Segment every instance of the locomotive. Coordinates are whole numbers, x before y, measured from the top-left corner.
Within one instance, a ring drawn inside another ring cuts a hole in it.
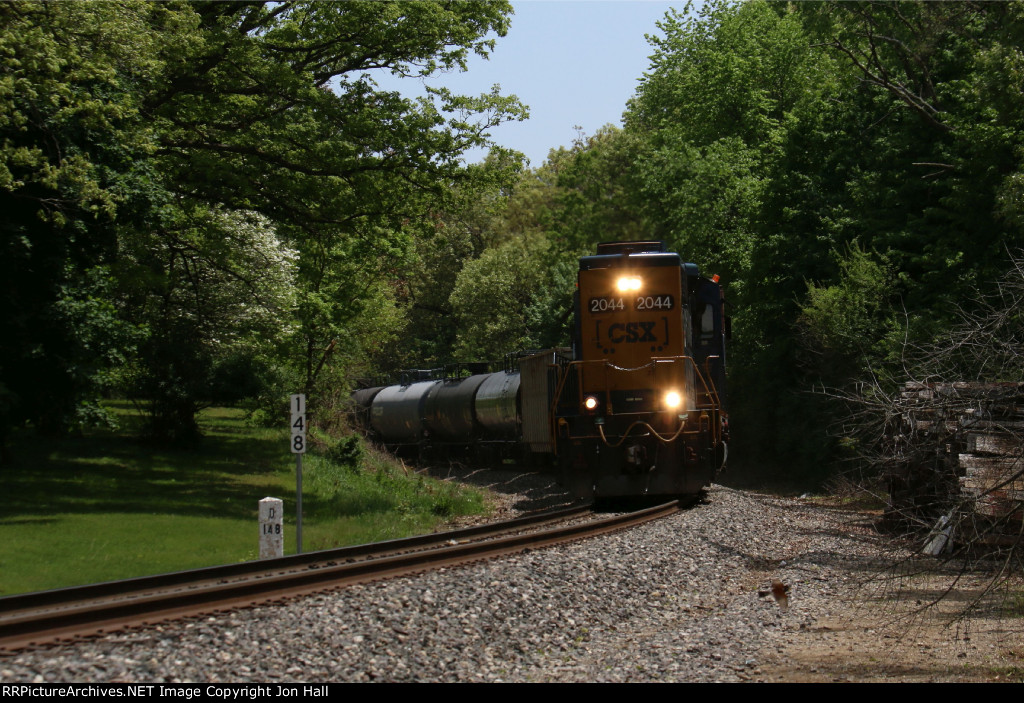
[[[574,301],[572,346],[509,355],[502,369],[489,374],[484,364],[457,364],[438,370],[404,372],[398,384],[360,389],[353,395],[359,418],[371,438],[388,448],[423,453],[471,449],[478,453],[505,457],[511,452],[554,468],[562,485],[579,498],[694,495],[711,482],[727,457],[728,421],[724,405],[727,327],[723,292],[717,276],[708,278],[657,241],[599,243],[596,255],[581,257]]]

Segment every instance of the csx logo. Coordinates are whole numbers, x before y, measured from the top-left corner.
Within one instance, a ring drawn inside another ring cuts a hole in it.
[[[608,331],[608,338],[614,344],[618,344],[624,342],[628,343],[645,342],[658,342],[657,338],[654,333],[656,322],[642,322],[615,323],[609,326]]]

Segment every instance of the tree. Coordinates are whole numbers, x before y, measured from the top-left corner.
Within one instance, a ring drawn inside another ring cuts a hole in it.
[[[636,151],[642,144],[634,134],[607,124],[589,137],[580,134],[570,149],[560,148],[550,152],[545,168],[552,174],[552,196],[546,223],[553,247],[566,260],[594,252],[597,243],[604,241],[639,240],[649,238],[651,228],[639,200],[639,185],[635,180]]]
[[[516,100],[496,93],[467,99],[438,89],[416,103],[376,88],[370,71],[381,70],[420,76],[464,66],[469,50],[484,55],[494,46],[488,32],[505,33],[509,8],[504,3],[330,3],[291,3],[239,6],[210,3],[197,7],[203,41],[193,44],[187,65],[203,69],[172,76],[149,102],[163,129],[158,159],[170,177],[171,188],[184,197],[217,202],[229,208],[257,210],[281,225],[278,232],[299,252],[299,328],[295,339],[301,349],[305,390],[312,391],[327,348],[338,356],[355,353],[346,332],[362,314],[379,280],[394,277],[408,253],[411,237],[430,235],[430,213],[444,209],[456,186],[475,176],[458,159],[467,148],[488,144],[487,128],[525,113]]]
[[[817,72],[798,16],[762,1],[740,5],[716,2],[703,5],[699,11],[670,12],[659,26],[666,36],[648,36],[654,48],[650,72],[645,74],[625,116],[626,131],[636,136],[635,168],[643,202],[657,235],[704,268],[712,266],[729,281],[734,296],[746,283],[767,176],[778,156],[794,110],[811,96]]]
[[[831,55],[844,70],[844,91],[835,97],[849,106],[837,120],[849,123],[848,132],[861,134],[856,143],[840,146],[849,165],[844,191],[848,233],[882,252],[890,252],[892,262],[903,275],[908,308],[949,306],[970,291],[974,276],[992,278],[999,275],[1007,236],[1021,236],[995,219],[997,197],[1019,165],[1021,104],[1012,97],[1018,92],[1004,78],[1020,28],[1020,9],[1004,3],[904,3],[829,3],[801,8],[819,49]]]
[[[123,315],[145,326],[148,333],[126,375],[130,395],[149,401],[150,434],[158,440],[176,442],[194,440],[198,435],[195,413],[213,402],[232,403],[264,393],[282,345],[296,326],[294,321],[296,252],[282,245],[268,219],[255,213],[196,209],[172,230],[124,240],[120,266],[133,285],[123,286]]]
[[[994,280],[1003,266],[1004,246],[1020,240],[1021,229],[1000,212],[999,201],[1018,167],[1020,130],[1013,126],[1023,113],[1009,108],[1015,90],[1008,90],[1000,75],[1007,66],[1005,44],[1019,29],[1018,12],[1003,4],[831,3],[800,6],[809,38],[829,69],[830,80],[822,86],[821,98],[800,111],[766,193],[762,237],[754,252],[756,297],[770,302],[761,308],[765,323],[759,364],[790,371],[772,375],[776,388],[766,389],[768,398],[782,398],[787,389],[838,385],[856,377],[900,373],[904,343],[923,344],[955,322],[954,311],[970,298],[978,282]],[[853,292],[844,259],[823,255],[822,247],[840,252],[854,243],[884,260],[890,273],[884,280],[871,276],[876,297],[859,308],[873,323],[861,326],[862,339],[827,368],[809,336],[779,342],[777,330],[815,309],[817,320],[835,329],[845,326],[852,309],[837,305],[829,317],[813,298],[824,290]],[[842,409],[804,396],[776,415],[809,436],[825,417],[838,418]],[[837,455],[818,430],[817,464]],[[766,427],[771,436],[784,436],[784,427]],[[806,280],[822,282],[801,292]],[[789,357],[779,357],[786,344]],[[793,420],[808,417],[807,425]]]
[[[730,386],[737,445],[762,449],[758,463],[823,470],[835,449],[820,430],[821,420],[838,410],[805,390],[898,360],[902,315],[911,339],[919,343],[940,331],[977,280],[992,279],[1001,265],[1004,243],[1019,240],[1018,195],[1022,104],[1011,82],[1019,73],[1020,8],[1010,4],[982,3],[708,3],[696,14],[672,14],[661,25],[665,38],[653,38],[652,67],[630,105],[625,127],[639,139],[634,169],[656,235],[723,276],[732,305],[734,335]],[[835,356],[823,342],[850,321],[846,303],[857,302],[862,341]],[[859,249],[883,261],[891,274],[883,283],[856,253]],[[882,298],[877,309],[856,287],[868,281]]]
[[[895,276],[891,268],[853,243],[844,253],[834,253],[840,269],[838,280],[826,286],[808,282],[805,300],[801,307],[796,327],[800,344],[800,365],[819,384],[840,387],[860,378],[865,360],[884,360],[889,349],[892,334],[902,335],[904,331],[893,326],[896,303],[892,283]]]
[[[154,147],[153,133],[141,118],[139,86],[151,84],[164,68],[159,41],[162,30],[189,12],[186,8],[139,3],[56,3],[13,2],[0,5],[0,60],[5,78],[0,84],[0,228],[0,314],[5,335],[0,347],[0,445],[4,444],[11,429],[31,419],[43,432],[61,432],[96,414],[93,400],[104,379],[104,371],[124,360],[136,335],[116,314],[111,298],[114,288],[111,267],[117,256],[119,226],[138,222],[153,175],[147,161]]]
[[[575,267],[551,266],[547,256],[547,242],[542,236],[526,235],[485,251],[478,259],[468,262],[459,274],[450,301],[458,324],[457,357],[462,359],[492,361],[501,359],[503,355],[519,350],[564,345],[568,337],[566,326],[571,314]]]
[[[465,98],[439,89],[417,102],[377,89],[371,74],[376,69],[423,77],[440,70],[464,68],[469,51],[485,55],[494,45],[489,33],[505,34],[510,7],[505,3],[147,3],[57,4],[25,2],[3,5],[0,56],[11,79],[0,86],[4,109],[0,193],[11,216],[5,223],[5,320],[12,332],[0,361],[0,409],[3,429],[48,414],[60,419],[92,389],[84,382],[50,384],[55,402],[41,401],[35,390],[58,351],[76,358],[64,365],[86,379],[88,361],[110,360],[113,351],[78,348],[75,320],[52,313],[60,297],[87,298],[83,283],[98,266],[147,291],[175,268],[159,256],[119,260],[123,251],[140,252],[137,242],[156,241],[156,253],[192,249],[200,261],[225,263],[231,274],[202,283],[217,286],[251,277],[250,258],[218,259],[217,243],[225,232],[208,213],[221,212],[226,217],[264,216],[282,243],[298,252],[299,322],[294,332],[301,349],[304,385],[311,390],[325,347],[346,344],[345,328],[358,318],[414,235],[427,231],[426,214],[447,201],[453,185],[475,177],[458,159],[467,148],[488,143],[488,127],[526,114],[517,101],[497,93]],[[174,344],[199,359],[202,335],[184,334]],[[197,309],[185,307],[172,315],[184,320]],[[184,305],[186,298],[172,293],[168,305]]]
[[[430,218],[434,229],[430,235],[416,238],[409,263],[400,273],[395,286],[397,303],[405,310],[407,320],[398,345],[392,345],[387,354],[374,355],[378,369],[391,371],[412,366],[436,366],[465,360],[457,357],[455,347],[457,329],[453,323],[454,313],[449,299],[464,265],[478,258],[488,249],[505,240],[508,234],[502,226],[511,198],[509,194],[520,180],[524,161],[521,155],[494,149],[483,163],[470,167],[475,172],[474,177],[453,189],[451,201],[445,209],[432,212]]]

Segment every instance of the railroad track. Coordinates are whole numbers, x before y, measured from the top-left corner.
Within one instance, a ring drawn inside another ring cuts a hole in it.
[[[589,508],[579,507],[480,526],[398,540],[84,586],[10,596],[0,598],[0,654],[172,620],[274,602],[354,584],[445,567],[594,536],[663,517],[681,509],[678,500],[663,505],[609,517],[587,519]]]

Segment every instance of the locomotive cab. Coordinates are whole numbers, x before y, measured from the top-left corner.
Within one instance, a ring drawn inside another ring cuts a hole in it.
[[[597,255],[580,258],[575,306],[573,359],[560,362],[553,396],[552,429],[562,481],[575,495],[602,497],[646,495],[670,496],[696,493],[712,481],[725,456],[726,425],[723,404],[725,357],[725,326],[723,294],[717,280],[702,277],[694,264],[684,263],[678,254],[664,251],[662,242],[618,242],[599,245]]]

